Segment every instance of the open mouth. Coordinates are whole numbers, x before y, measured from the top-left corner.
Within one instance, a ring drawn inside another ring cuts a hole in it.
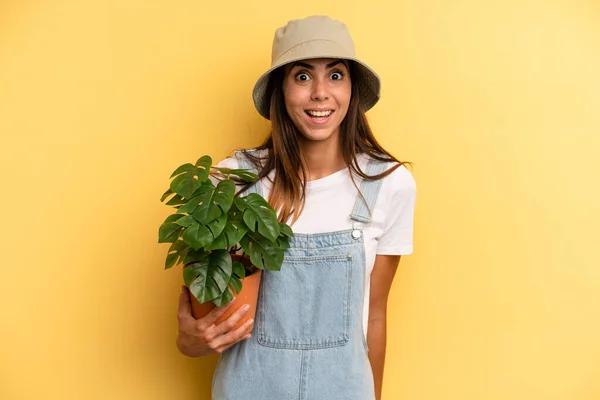
[[[309,117],[312,121],[321,123],[327,121],[329,118],[334,112],[333,110],[305,110],[305,112]]]

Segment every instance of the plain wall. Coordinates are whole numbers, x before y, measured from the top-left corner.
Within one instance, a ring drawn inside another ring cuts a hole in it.
[[[157,243],[157,228],[171,209],[158,201],[173,169],[206,153],[220,160],[236,148],[255,146],[265,137],[269,125],[254,111],[250,95],[254,82],[269,65],[273,31],[293,18],[326,13],[348,24],[360,56],[379,73],[383,81],[382,100],[368,115],[378,139],[397,157],[414,163],[413,173],[418,185],[414,254],[403,257],[391,293],[384,400],[590,400],[600,398],[600,257],[598,253],[600,144],[600,7],[597,1],[488,0],[314,1],[294,2],[233,0],[228,2],[112,0],[1,1],[0,5],[0,151],[2,234],[0,242],[0,399],[208,399],[215,358],[187,359],[175,349],[177,300],[182,270],[162,270],[168,245]]]

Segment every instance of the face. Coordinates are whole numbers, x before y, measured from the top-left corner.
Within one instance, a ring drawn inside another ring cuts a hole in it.
[[[323,141],[335,139],[339,136],[340,125],[347,113],[351,96],[351,83],[348,66],[345,61],[333,59],[312,59],[292,63],[286,66],[284,73],[283,91],[286,109],[291,119],[302,135],[304,140],[313,141]]]

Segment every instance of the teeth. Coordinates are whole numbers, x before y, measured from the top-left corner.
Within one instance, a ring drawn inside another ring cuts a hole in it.
[[[331,110],[327,111],[307,111],[307,112],[310,116],[317,117],[325,117],[329,116],[332,112]]]

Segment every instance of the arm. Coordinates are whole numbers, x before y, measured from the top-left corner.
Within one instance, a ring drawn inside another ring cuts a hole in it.
[[[367,343],[369,350],[369,358],[373,372],[375,388],[376,399],[381,400],[382,385],[386,346],[386,323],[387,301],[392,282],[400,260],[400,256],[388,255],[377,255],[372,273],[371,272],[369,312],[368,322]]]

